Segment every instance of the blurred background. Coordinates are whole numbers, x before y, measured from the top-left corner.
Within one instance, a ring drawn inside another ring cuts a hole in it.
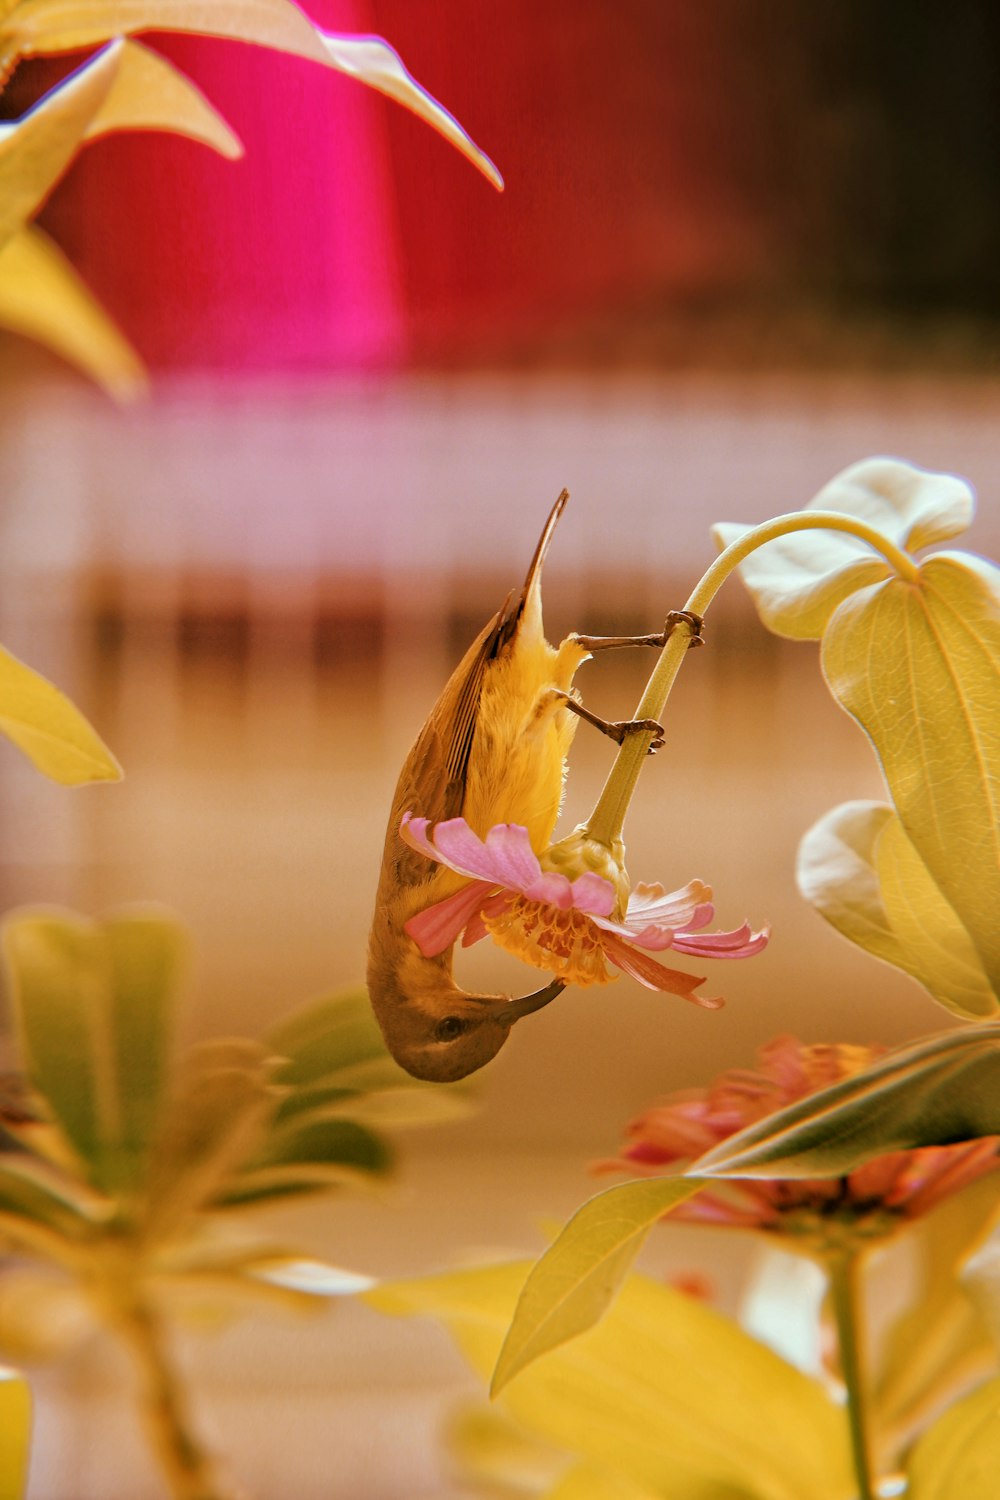
[[[0,342],[0,640],[73,694],[126,766],[125,784],[68,794],[0,752],[0,906],[55,901],[95,914],[125,901],[163,901],[182,912],[194,936],[187,1036],[254,1031],[312,993],[359,982],[387,813],[400,763],[453,664],[525,568],[545,514],[564,484],[573,494],[545,572],[548,633],[656,630],[712,559],[711,521],[755,521],[801,505],[844,465],[878,452],[967,475],[982,497],[969,546],[994,555],[1000,547],[1000,177],[999,12],[975,3],[942,8],[856,1],[510,0],[502,7],[445,0],[311,0],[310,15],[327,29],[381,33],[498,163],[508,187],[500,197],[424,125],[344,78],[246,46],[156,35],[149,40],[196,79],[247,145],[239,164],[162,135],[115,137],[87,147],[41,217],[150,364],[154,390],[145,406],[120,411],[44,352],[9,335]],[[839,801],[882,793],[870,747],[824,691],[814,648],[766,636],[735,581],[711,611],[707,649],[690,656],[668,709],[666,749],[648,763],[626,832],[632,878],[710,881],[722,925],[770,920],[775,936],[763,957],[712,973],[728,1007],[711,1015],[631,983],[572,993],[526,1023],[478,1082],[479,1110],[465,1122],[407,1139],[399,1185],[383,1198],[289,1217],[314,1248],[358,1269],[406,1274],[480,1250],[535,1252],[541,1221],[564,1217],[594,1189],[587,1163],[614,1150],[626,1120],[668,1089],[698,1086],[781,1030],[812,1040],[896,1041],[947,1022],[918,987],[842,945],[795,893],[794,851],[809,823]],[[387,1325],[353,1307],[317,1330],[242,1330],[192,1352],[192,1372],[214,1386],[217,1433],[264,1495],[449,1495],[431,1418],[466,1381],[441,1336]],[[124,1405],[111,1469],[90,1420],[114,1375],[94,1353],[53,1382],[77,1403],[43,1407],[33,1500],[144,1499]],[[612,718],[630,715],[652,663],[647,653],[612,653],[579,673],[586,703]],[[610,744],[582,725],[572,755],[565,828],[588,812],[613,759]],[[14,117],[73,62],[23,64],[1,100]],[[522,987],[518,966],[478,949],[459,972],[469,984]],[[679,1229],[653,1250],[664,1265],[698,1265],[709,1240]]]

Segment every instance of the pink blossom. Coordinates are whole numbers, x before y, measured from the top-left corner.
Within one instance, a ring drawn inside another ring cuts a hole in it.
[[[874,1236],[887,1234],[900,1221],[921,1215],[947,1196],[1000,1165],[997,1136],[967,1142],[891,1152],[867,1162],[844,1177],[806,1180],[713,1179],[697,1196],[672,1211],[671,1219],[766,1230],[789,1235],[810,1235],[837,1222],[854,1225],[857,1232]],[[598,1164],[598,1171],[625,1170],[662,1176],[664,1169],[680,1169],[733,1134],[797,1100],[864,1070],[882,1054],[884,1047],[840,1044],[803,1045],[794,1037],[783,1034],[759,1050],[759,1071],[729,1070],[719,1075],[709,1088],[677,1093],[646,1111],[630,1124],[620,1157]]]
[[[663,966],[650,953],[668,949],[697,958],[730,959],[750,957],[767,944],[768,932],[753,933],[747,924],[732,932],[702,933],[714,916],[710,889],[697,879],[670,893],[660,884],[639,884],[631,891],[623,918],[616,920],[617,892],[611,881],[588,870],[571,879],[560,871],[544,870],[530,843],[527,829],[517,824],[496,824],[481,841],[462,817],[440,822],[429,832],[429,820],[406,813],[399,834],[409,846],[467,879],[469,883],[409,920],[404,928],[427,958],[443,952],[461,936],[466,947],[489,935],[508,951],[575,984],[603,983],[614,977],[606,969],[606,960],[651,989],[677,994],[707,1008],[719,1008],[723,1000],[704,998],[693,993],[705,979]]]

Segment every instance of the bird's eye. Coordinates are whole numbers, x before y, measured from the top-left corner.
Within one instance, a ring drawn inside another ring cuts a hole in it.
[[[435,1039],[443,1041],[451,1040],[461,1035],[465,1028],[465,1023],[459,1016],[450,1015],[443,1018],[436,1026],[434,1032]]]

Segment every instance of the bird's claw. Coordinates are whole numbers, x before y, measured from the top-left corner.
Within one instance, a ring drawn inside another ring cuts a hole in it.
[[[662,724],[651,718],[622,721],[616,721],[608,723],[607,732],[617,743],[622,744],[627,736],[634,733],[653,733],[654,737],[648,748],[647,753],[652,755],[665,744],[665,732]]]
[[[666,617],[664,633],[664,643],[668,639],[673,630],[680,625],[687,625],[690,631],[689,648],[704,645],[704,620],[702,616],[691,610],[671,610]]]

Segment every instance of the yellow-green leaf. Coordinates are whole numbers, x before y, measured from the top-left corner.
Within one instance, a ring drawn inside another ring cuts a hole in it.
[[[477,1489],[488,1485],[490,1491],[519,1496],[548,1495],[552,1484],[567,1468],[567,1454],[529,1432],[498,1407],[476,1407],[463,1410],[449,1422],[446,1435],[449,1457],[460,1470],[461,1478]]]
[[[58,688],[0,647],[0,731],[13,741],[44,774],[64,785],[80,785],[95,781],[113,781],[121,779],[121,767],[82,714]]]
[[[912,1290],[905,1308],[880,1342],[877,1367],[871,1386],[875,1429],[898,1451],[926,1426],[929,1415],[991,1373],[995,1367],[995,1351],[987,1323],[958,1274],[964,1260],[1000,1214],[1000,1181],[992,1177],[981,1179],[912,1224],[900,1249],[908,1252],[911,1261]]]
[[[907,1500],[995,1500],[1000,1472],[1000,1380],[992,1380],[947,1410],[917,1445],[908,1466]]]
[[[290,0],[20,0],[0,24],[0,55],[11,57],[72,50],[147,29],[190,32],[250,42],[313,60],[357,79],[413,111],[471,161],[500,190],[504,184],[495,166],[443,106],[412,78],[392,47],[378,37],[333,35],[320,32]]]
[[[838,604],[858,589],[888,577],[891,569],[884,559],[861,540],[839,531],[805,530],[768,542],[740,565],[740,571],[765,624],[777,634],[797,639],[819,639]],[[865,522],[897,546],[913,551],[961,533],[970,525],[974,509],[974,493],[964,481],[952,475],[929,472],[898,460],[878,456],[858,463],[841,472],[803,508],[807,511],[832,511]],[[712,531],[721,549],[751,530],[747,526],[720,522]]]
[[[101,385],[115,399],[124,403],[143,395],[147,387],[146,372],[136,353],[53,242],[35,226],[25,227],[11,237],[0,252],[0,325],[45,344]]]
[[[878,873],[887,918],[907,958],[906,966],[945,1007],[966,1019],[993,1016],[1000,1008],[1000,998],[988,979],[979,956],[962,922],[943,896],[904,831],[898,818],[893,816],[881,833],[876,851]]]
[[[608,1474],[660,1496],[723,1500],[849,1500],[854,1494],[844,1413],[817,1383],[747,1336],[735,1323],[701,1301],[639,1276],[630,1277],[607,1316],[584,1336],[554,1351],[510,1384],[500,1401],[525,1428]],[[433,1316],[445,1322],[480,1375],[490,1370],[526,1272],[524,1266],[493,1266],[377,1287],[364,1298],[388,1314]]]
[[[830,1177],[849,1172],[867,1160],[887,1152],[1000,1135],[1000,1023],[988,1021],[974,1027],[942,1033],[889,1051],[864,1071],[791,1104],[731,1136],[698,1159],[688,1170],[693,1177]]]
[[[853,802],[834,809],[809,830],[800,845],[797,870],[798,883],[804,895],[841,934],[875,956],[909,973],[945,1006],[965,1018],[995,1015],[1000,1005],[967,932],[926,869],[889,806],[873,802]]]
[[[592,1198],[574,1215],[534,1267],[521,1294],[493,1376],[491,1391],[494,1395],[531,1362],[593,1326],[609,1307],[653,1223],[700,1189],[698,1184],[682,1178],[663,1177],[637,1180],[615,1186]]]
[[[909,839],[971,938],[994,990],[1000,990],[1000,727],[1000,570],[969,554],[941,553],[921,564],[919,587],[895,578],[845,599],[832,620],[823,642],[823,668],[832,691],[874,742],[898,815]]]
[[[0,1369],[0,1500],[22,1500],[26,1490],[30,1452],[32,1409],[29,1389],[24,1379],[11,1369]]]
[[[169,1032],[183,941],[179,927],[161,913],[135,911],[97,924],[70,914],[48,912],[13,915],[4,926],[4,942],[25,1068],[32,1084],[86,1168],[92,1184],[106,1191],[119,1191],[142,1179],[165,1080]]]

